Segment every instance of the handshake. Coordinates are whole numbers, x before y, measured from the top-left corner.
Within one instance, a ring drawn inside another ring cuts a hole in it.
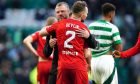
[[[119,58],[121,57],[121,52],[117,50],[115,50],[112,55],[114,56],[112,57]]]

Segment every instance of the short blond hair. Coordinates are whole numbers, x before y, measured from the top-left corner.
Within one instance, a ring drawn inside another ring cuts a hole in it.
[[[56,17],[52,16],[51,16],[47,18],[46,23],[47,26],[52,25],[54,22],[58,21]]]
[[[60,2],[58,3],[57,3],[55,8],[60,6],[65,5],[70,12],[70,10],[69,5],[65,2]]]

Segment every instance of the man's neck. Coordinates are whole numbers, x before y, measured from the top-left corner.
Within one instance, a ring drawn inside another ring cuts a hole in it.
[[[70,18],[76,20],[81,21],[81,18],[74,14],[72,14]]]
[[[109,22],[111,21],[111,19],[107,17],[103,16],[103,20],[105,20]]]

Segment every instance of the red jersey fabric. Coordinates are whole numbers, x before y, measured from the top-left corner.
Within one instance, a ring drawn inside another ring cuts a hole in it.
[[[57,43],[58,47],[58,52],[59,50],[58,54],[59,58],[58,63],[58,70],[61,69],[73,69],[86,71],[87,67],[86,69],[86,61],[85,59],[83,50],[84,48],[85,39],[77,36],[75,32],[76,29],[79,28],[84,28],[88,30],[89,31],[87,27],[81,22],[76,20],[70,19],[64,19],[60,21],[59,22],[54,24],[48,28],[46,28],[46,31],[50,34],[54,32],[56,32]]]
[[[139,53],[140,53],[140,34],[139,32],[138,40],[135,46],[125,51],[121,52],[121,58],[127,58],[135,55]]]
[[[60,78],[57,79],[57,83],[55,84],[89,84],[88,81],[89,83],[88,78],[87,71],[75,70],[70,69],[66,69],[64,70],[58,70],[57,78],[58,77]]]
[[[38,53],[40,57],[45,58],[46,58],[43,53],[43,49],[46,41],[46,37],[42,37],[39,35],[39,31],[35,32],[35,33],[31,35],[33,39],[33,41],[37,41],[37,53]]]

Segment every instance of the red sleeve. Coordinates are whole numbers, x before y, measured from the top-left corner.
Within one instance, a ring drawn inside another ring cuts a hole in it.
[[[36,32],[31,35],[33,39],[33,41],[38,40],[39,36],[39,31]]]
[[[52,26],[46,27],[46,31],[50,34],[54,32],[55,32],[55,31],[57,27],[57,24],[59,23],[53,23],[55,24],[50,25]]]
[[[121,58],[127,58],[135,55],[139,53],[140,53],[140,32],[139,35],[138,40],[135,46],[125,51],[121,52]]]

